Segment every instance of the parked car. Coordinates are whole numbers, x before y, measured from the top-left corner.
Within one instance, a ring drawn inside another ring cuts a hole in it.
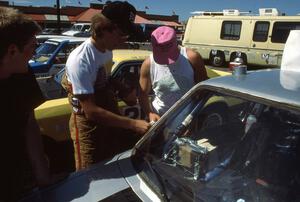
[[[60,84],[64,69],[61,69],[54,77],[50,77],[44,87],[42,87],[44,94],[49,100],[42,104],[42,105],[35,109],[35,115],[39,124],[43,137],[46,149],[46,152],[49,157],[50,162],[53,172],[59,172],[65,170],[70,171],[74,170],[72,162],[73,158],[72,145],[69,132],[68,125],[71,109],[68,103],[68,99],[66,97],[66,93]],[[111,70],[111,78],[122,80],[125,82],[129,80],[133,83],[138,83],[140,67],[145,58],[152,52],[143,50],[113,50],[113,62]],[[145,116],[139,105],[129,106],[119,98],[119,108],[122,115],[136,119],[143,119]],[[228,74],[227,72],[212,70],[207,68],[208,76],[213,77]],[[136,141],[132,144],[127,144],[133,146]],[[135,81],[132,81],[133,77]],[[69,161],[65,160],[69,158]]]
[[[63,29],[58,30],[57,28],[44,28],[41,33],[41,35],[49,35],[54,34],[52,35],[59,34],[62,30]]]
[[[61,38],[51,38],[46,41],[43,43],[36,49],[36,53],[29,62],[29,64],[33,71],[37,77],[47,77],[55,74],[56,73],[64,66],[67,59],[71,51],[87,39],[88,38],[80,37],[63,37]]]
[[[71,30],[68,30],[62,33],[62,35],[73,36],[83,36],[87,37],[90,36],[91,23],[76,23],[69,29]]]
[[[39,35],[37,35],[36,38],[38,42],[38,45],[40,45],[49,39],[53,39],[60,38],[66,39],[70,38],[69,36],[61,35],[44,34],[43,34]]]
[[[165,114],[151,128],[132,149],[77,173],[70,174],[68,178],[53,186],[35,191],[26,197],[23,201],[133,201],[235,201],[299,201],[300,195],[300,84],[300,73],[277,69],[248,72],[247,74],[218,77],[199,83],[184,96]]]

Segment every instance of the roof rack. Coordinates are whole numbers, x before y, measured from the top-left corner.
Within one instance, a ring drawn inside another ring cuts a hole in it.
[[[197,11],[191,12],[191,14],[198,15],[214,15],[212,16],[216,15],[229,16],[236,16],[248,14],[251,12],[240,12],[239,10],[235,9],[225,9],[222,11]]]
[[[195,11],[190,13],[193,15],[200,15],[215,16],[219,15],[224,16],[235,16],[246,15],[250,15],[251,13],[251,11],[247,12],[242,12],[236,9],[225,9],[222,11]],[[260,8],[259,11],[259,15],[262,16],[277,16],[282,14],[277,10],[279,9],[273,8]]]
[[[277,16],[282,15],[280,11],[278,9],[274,8],[260,8],[259,11],[259,15],[262,16]]]

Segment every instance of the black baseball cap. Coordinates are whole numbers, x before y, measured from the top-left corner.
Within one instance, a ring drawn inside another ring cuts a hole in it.
[[[117,25],[125,34],[129,34],[130,35],[135,33],[137,29],[134,23],[136,13],[136,9],[131,4],[126,1],[122,2],[123,1],[113,1],[115,2],[110,2],[105,5],[101,13],[113,23]]]

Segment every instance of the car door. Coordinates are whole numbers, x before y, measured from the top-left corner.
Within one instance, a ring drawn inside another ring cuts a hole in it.
[[[143,61],[130,61],[128,62],[124,62],[119,65],[113,72],[112,75],[112,79],[117,80],[118,80],[125,85],[129,83],[131,84],[129,85],[134,85],[136,91],[136,95],[138,98],[139,90],[139,81],[140,69],[142,62]],[[142,111],[140,106],[138,103],[134,105],[130,106],[125,103],[119,96],[118,98],[118,103],[121,114],[130,118],[137,119],[144,119],[145,115]]]

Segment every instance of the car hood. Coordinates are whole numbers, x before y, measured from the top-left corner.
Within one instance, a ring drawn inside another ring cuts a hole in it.
[[[81,33],[81,31],[80,31],[68,30],[70,31],[63,32],[62,35],[73,36],[78,33]]]
[[[30,66],[33,67],[37,67],[44,66],[48,65],[47,62],[43,62],[43,63],[38,61],[30,60],[29,63]]]
[[[121,191],[126,190],[129,186],[121,173],[119,168],[122,163],[117,160],[122,155],[117,155],[111,159],[94,165],[87,169],[77,172],[70,174],[67,178],[60,182],[55,185],[45,188],[39,190],[35,190],[30,194],[20,201],[28,202],[39,201],[51,202],[56,201],[98,201],[113,195]],[[128,157],[125,161],[130,159]]]
[[[67,178],[60,182],[49,187],[33,191],[21,200],[23,202],[32,202],[37,201],[50,202],[57,201],[55,202],[76,201],[82,202],[91,201],[99,201],[105,199],[111,199],[111,201],[128,201],[133,198],[138,197],[144,201],[152,201],[153,198],[158,199],[138,176],[132,166],[130,158],[132,149],[121,154],[116,155],[111,159],[96,164],[87,169],[70,174]]]

